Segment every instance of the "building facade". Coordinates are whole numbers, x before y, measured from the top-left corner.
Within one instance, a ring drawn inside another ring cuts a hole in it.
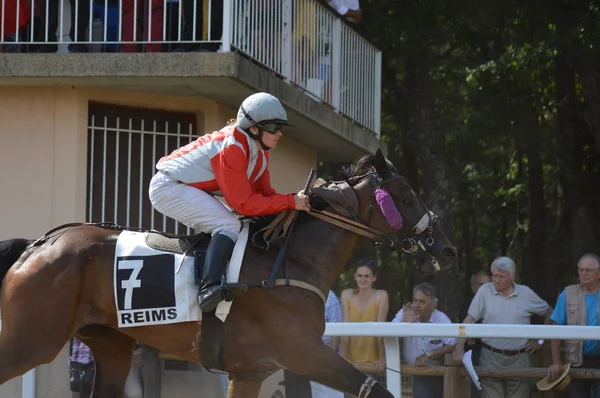
[[[349,162],[366,153],[373,153],[382,146],[378,138],[380,83],[377,76],[366,78],[360,74],[369,73],[344,60],[343,54],[329,54],[328,84],[296,75],[293,59],[302,60],[301,54],[288,53],[290,62],[274,64],[261,59],[262,55],[246,48],[237,40],[235,22],[236,14],[226,7],[224,33],[220,52],[203,53],[92,53],[64,54],[0,53],[0,179],[2,187],[0,198],[0,240],[15,237],[37,238],[58,225],[74,222],[113,222],[122,225],[186,233],[190,231],[153,211],[147,198],[147,188],[157,159],[200,135],[220,129],[235,115],[242,100],[253,92],[266,91],[281,99],[295,128],[287,129],[277,149],[271,155],[271,173],[273,185],[280,192],[294,192],[303,188],[310,168],[316,168],[319,161]],[[67,369],[67,345],[52,363],[39,366],[35,372],[0,385],[0,396],[8,398],[60,398],[70,396]],[[144,397],[210,396],[198,393],[206,383],[215,383],[215,379],[201,377],[197,365],[180,366],[172,359],[158,358],[161,383]],[[281,375],[276,375],[266,382],[261,397],[282,397]],[[342,40],[346,27],[330,10],[325,10],[333,28],[332,37]],[[375,50],[369,64],[373,72],[380,70],[381,55]],[[362,98],[350,98],[348,94],[358,81],[363,89]],[[285,50],[287,41],[295,36],[283,34],[279,46]],[[343,85],[349,76],[357,78],[356,83]]]

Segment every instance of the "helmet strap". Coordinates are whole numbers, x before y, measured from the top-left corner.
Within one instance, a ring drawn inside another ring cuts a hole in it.
[[[256,126],[258,129],[258,134],[253,134],[249,127],[245,132],[252,138],[259,141],[263,150],[267,152],[270,148],[266,146],[263,142],[262,138],[264,134],[264,131],[262,127],[258,126]]]

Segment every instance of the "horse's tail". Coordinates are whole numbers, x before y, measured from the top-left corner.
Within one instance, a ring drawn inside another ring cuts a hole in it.
[[[0,241],[0,282],[3,279],[8,271],[12,266],[20,257],[24,252],[29,244],[34,241],[20,238]]]

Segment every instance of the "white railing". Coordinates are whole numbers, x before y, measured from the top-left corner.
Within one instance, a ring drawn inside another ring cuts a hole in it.
[[[366,322],[362,323],[326,323],[325,335],[332,336],[371,336],[384,338],[387,365],[386,380],[387,389],[397,398],[401,398],[401,374],[399,337],[433,337],[478,338],[499,338],[552,339],[600,340],[599,327],[588,326],[528,325],[478,324],[453,324],[389,323]]]
[[[315,0],[232,0],[233,12],[232,16],[231,45],[305,90],[317,99],[326,103],[379,135],[380,127],[381,52],[347,25],[335,12]]]
[[[214,51],[229,52],[233,50],[243,53],[302,89],[316,100],[322,101],[341,113],[379,135],[380,129],[381,67],[381,52],[357,33],[333,10],[315,0],[48,0],[40,0],[40,11],[38,16],[27,0],[0,0],[0,52],[135,52],[188,51],[207,52]]]

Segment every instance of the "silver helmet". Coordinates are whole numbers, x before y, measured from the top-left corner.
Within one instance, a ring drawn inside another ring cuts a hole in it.
[[[246,98],[241,105],[237,114],[237,125],[242,129],[247,129],[255,125],[269,124],[292,125],[288,122],[286,112],[280,101],[272,95],[264,92],[260,92],[252,95]]]

